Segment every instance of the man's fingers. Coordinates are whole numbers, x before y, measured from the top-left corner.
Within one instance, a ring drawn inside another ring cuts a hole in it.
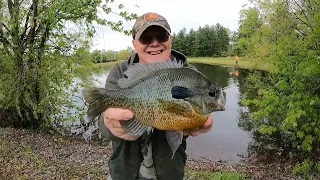
[[[134,117],[133,112],[127,109],[115,108],[109,108],[103,113],[104,119],[104,123],[105,125],[110,131],[113,135],[123,139],[126,140],[132,141],[137,139],[138,137],[133,136],[129,136],[125,131],[121,125],[119,121],[124,120],[130,120]]]
[[[126,133],[123,128],[114,128],[110,130],[112,133],[113,134],[116,136],[120,137],[122,135]]]
[[[199,131],[195,131],[191,132],[191,136],[197,136],[201,134],[202,133],[199,129]]]
[[[138,137],[134,136],[131,136],[126,133],[127,134],[124,134],[120,136],[119,137],[125,140],[132,141],[136,140]]]
[[[104,113],[104,118],[112,120],[129,120],[133,118],[133,115],[132,111],[126,109],[116,108],[108,108]]]
[[[212,121],[213,123],[211,116],[209,116],[208,120],[201,126],[200,127],[201,130],[204,130],[204,132],[208,132],[208,130],[211,130],[212,126]]]
[[[209,132],[211,130],[212,126],[212,118],[213,117],[209,116],[208,120],[201,126],[197,128],[185,130],[184,132],[184,136],[185,135],[197,136],[203,133]]]
[[[212,125],[212,118],[210,115],[208,119],[201,127],[207,127]]]
[[[205,123],[203,126],[208,127],[206,126],[211,126],[212,124],[212,118],[209,117],[209,118]]]

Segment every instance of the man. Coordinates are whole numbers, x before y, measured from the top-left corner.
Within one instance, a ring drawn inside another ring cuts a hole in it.
[[[154,130],[149,141],[145,142],[139,137],[129,136],[120,125],[119,121],[123,121],[132,119],[134,115],[131,111],[125,109],[109,108],[100,116],[99,127],[101,134],[108,139],[112,140],[112,144],[113,152],[108,163],[109,167],[109,179],[130,180],[140,179],[149,180],[160,179],[167,180],[171,179],[176,180],[182,180],[184,177],[184,168],[187,156],[185,152],[186,146],[186,139],[189,135],[194,136],[210,131],[212,126],[212,118],[210,117],[204,125],[196,129],[184,131],[184,137],[183,142],[172,159],[172,152],[166,140],[165,131]],[[161,15],[154,13],[146,13],[139,18],[135,23],[133,29],[133,45],[136,52],[128,58],[128,61],[116,64],[111,70],[106,81],[106,88],[118,89],[117,80],[124,77],[123,72],[127,69],[130,64],[137,63],[148,63],[172,60],[182,61],[186,66],[190,66],[185,56],[179,52],[171,49],[172,43],[171,29],[166,19]]]
[[[238,65],[239,57],[236,55],[235,57],[236,65]]]

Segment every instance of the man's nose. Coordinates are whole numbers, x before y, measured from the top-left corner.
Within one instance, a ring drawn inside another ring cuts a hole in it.
[[[154,37],[150,44],[151,47],[155,47],[159,46],[159,43],[157,39],[155,38]]]

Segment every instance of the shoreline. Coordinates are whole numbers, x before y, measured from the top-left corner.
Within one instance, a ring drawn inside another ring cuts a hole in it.
[[[42,133],[34,130],[7,128],[0,128],[0,179],[13,179],[25,177],[27,179],[42,178],[49,179],[54,177],[59,179],[84,178],[102,179],[106,178],[108,171],[108,167],[107,163],[112,152],[112,150],[107,141],[95,140],[87,144],[81,137],[66,137],[53,133]],[[292,166],[289,162],[276,161],[272,163],[266,163],[258,162],[257,159],[248,159],[240,163],[230,164],[219,161],[204,160],[188,158],[186,165],[186,174],[189,174],[189,179],[197,174],[205,173],[202,177],[209,177],[209,173],[224,173],[226,172],[239,174],[245,174],[253,179],[299,179],[299,176],[294,176],[290,170]]]

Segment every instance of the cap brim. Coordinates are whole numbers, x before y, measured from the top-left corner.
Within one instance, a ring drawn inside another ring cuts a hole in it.
[[[139,39],[142,34],[148,27],[153,26],[159,26],[163,28],[170,34],[171,34],[169,29],[167,28],[163,25],[157,22],[151,22],[149,23],[144,25],[135,35],[135,39]]]

